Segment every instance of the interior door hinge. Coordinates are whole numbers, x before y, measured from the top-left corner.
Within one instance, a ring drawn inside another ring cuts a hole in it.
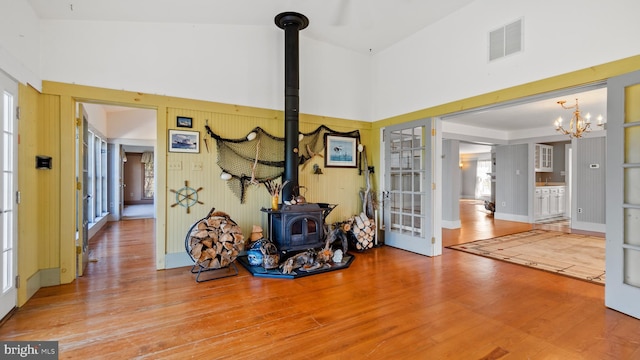
[[[436,241],[435,237],[432,237],[431,239],[431,243],[434,244],[436,243]]]
[[[82,123],[80,118],[76,118],[76,126],[80,127]]]
[[[432,190],[435,190],[436,188],[436,183],[432,183]]]
[[[431,129],[431,135],[434,136],[436,135],[436,129]]]
[[[20,275],[16,275],[15,280],[15,286],[16,288],[20,288]]]
[[[77,182],[77,187],[76,185],[77,190],[82,190],[82,184],[81,182]]]
[[[19,121],[20,117],[20,108],[18,105],[16,108],[16,119],[18,119]]]
[[[21,202],[21,195],[20,191],[16,191],[16,204],[18,204],[18,206]]]
[[[76,246],[76,254],[78,255],[82,254],[82,247],[80,246]]]

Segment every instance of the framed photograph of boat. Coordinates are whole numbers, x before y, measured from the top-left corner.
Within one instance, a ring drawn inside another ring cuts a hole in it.
[[[198,131],[170,130],[169,131],[169,152],[197,153],[199,153],[200,135]]]
[[[193,126],[193,120],[191,117],[177,116],[176,125],[178,127],[188,128],[192,128]]]

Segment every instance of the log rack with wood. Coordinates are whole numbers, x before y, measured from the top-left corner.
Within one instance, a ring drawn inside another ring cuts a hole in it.
[[[189,230],[185,239],[185,250],[194,262],[194,264],[191,269],[191,273],[196,274],[196,281],[197,283],[238,275],[238,269],[234,262],[240,251],[244,249],[244,239],[241,229],[226,213],[220,212],[215,212],[215,208],[212,208],[208,215],[204,218],[194,223]],[[204,279],[200,278],[201,274],[207,271],[210,275]]]

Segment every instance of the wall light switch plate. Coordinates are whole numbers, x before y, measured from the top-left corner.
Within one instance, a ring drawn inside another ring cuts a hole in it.
[[[168,170],[174,170],[172,171],[180,170],[182,169],[182,165],[181,161],[171,161],[167,163]]]
[[[203,163],[201,162],[193,162],[192,165],[192,169],[190,170],[197,171],[202,171],[203,169]]]

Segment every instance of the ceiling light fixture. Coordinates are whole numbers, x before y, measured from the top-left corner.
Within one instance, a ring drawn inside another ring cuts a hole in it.
[[[557,102],[563,109],[575,109],[569,123],[569,128],[565,129],[562,125],[563,120],[561,116],[554,123],[556,130],[572,138],[581,138],[586,133],[591,132],[591,116],[589,112],[583,118],[580,111],[577,97],[575,106],[565,106],[566,101],[562,100]],[[597,126],[604,126],[604,120],[601,114],[597,119]]]

